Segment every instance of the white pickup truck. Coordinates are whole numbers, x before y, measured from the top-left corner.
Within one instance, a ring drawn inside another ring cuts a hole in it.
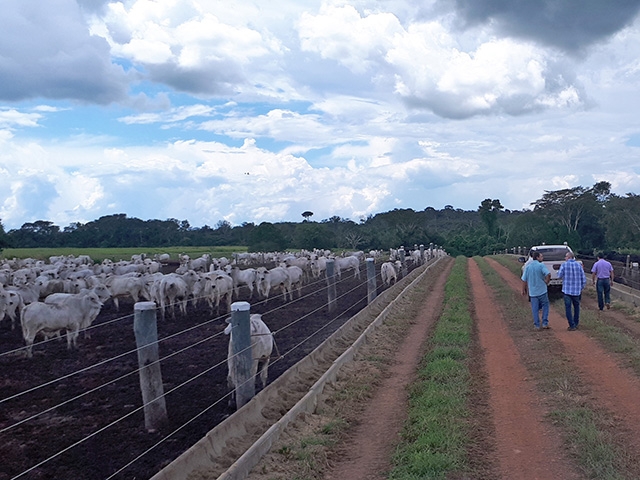
[[[519,261],[524,263],[522,270],[532,261],[532,253],[537,250],[543,254],[543,262],[547,267],[551,275],[549,286],[562,286],[562,279],[557,276],[561,264],[565,262],[565,256],[567,252],[572,252],[571,248],[566,243],[562,245],[545,245],[533,246],[529,251],[527,257],[520,257]],[[577,261],[581,264],[583,262]]]

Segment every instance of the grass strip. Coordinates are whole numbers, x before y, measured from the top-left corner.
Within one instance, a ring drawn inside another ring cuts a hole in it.
[[[402,440],[395,453],[389,478],[395,480],[447,478],[453,473],[458,474],[469,469],[466,456],[469,412],[467,405],[469,394],[470,373],[467,363],[468,353],[471,343],[472,319],[469,310],[469,289],[466,270],[467,262],[466,257],[457,257],[445,287],[444,309],[430,341],[428,352],[422,360],[417,381],[410,389],[408,417],[401,435]]]
[[[600,409],[590,403],[588,389],[576,375],[573,361],[567,357],[559,341],[552,336],[539,337],[537,342],[526,341],[531,335],[531,312],[528,304],[523,306],[520,294],[514,291],[483,258],[475,257],[485,280],[492,290],[503,312],[511,333],[531,377],[535,379],[538,390],[549,407],[549,422],[558,428],[568,450],[576,460],[586,478],[613,480],[637,478],[633,471],[633,460],[622,444],[616,443],[615,432],[611,427],[614,423],[610,413]],[[496,256],[492,258],[518,274],[521,266],[509,258],[505,259]],[[581,328],[587,326],[585,314],[581,314]],[[559,299],[555,309],[562,303],[562,313],[564,316],[564,303]]]

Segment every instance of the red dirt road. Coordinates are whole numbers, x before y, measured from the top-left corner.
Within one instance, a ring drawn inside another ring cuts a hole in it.
[[[551,308],[549,318],[553,333],[561,341],[577,370],[577,374],[588,384],[592,395],[600,405],[609,411],[628,429],[633,431],[625,441],[632,451],[640,451],[640,380],[625,369],[621,367],[614,356],[604,350],[592,339],[580,331],[568,332],[566,329],[568,325],[566,318]],[[490,264],[513,289],[517,290],[521,289],[521,281],[506,268],[493,260],[487,259]],[[586,299],[582,302],[585,308],[596,309],[593,300]]]
[[[485,362],[490,390],[489,404],[495,427],[496,447],[501,479],[576,479],[581,477],[572,468],[570,462],[561,455],[561,439],[544,423],[544,413],[538,408],[539,402],[535,388],[529,381],[527,370],[521,362],[517,349],[510,336],[501,312],[495,307],[496,303],[490,290],[485,283],[477,264],[473,261],[468,261],[469,277],[472,288],[473,302],[480,343],[485,353]]]

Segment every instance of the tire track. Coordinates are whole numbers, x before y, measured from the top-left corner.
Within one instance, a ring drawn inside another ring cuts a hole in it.
[[[484,282],[480,269],[475,261],[468,260],[468,270],[475,311],[475,318],[481,346],[485,354],[485,362],[489,385],[489,403],[494,423],[496,439],[496,448],[501,478],[510,479],[576,479],[580,478],[568,459],[562,454],[561,439],[544,421],[544,412],[538,407],[541,403],[537,395],[536,388],[529,380],[527,370],[521,361],[516,347],[509,333],[501,312],[495,307],[496,302],[490,289]]]
[[[614,418],[630,431],[625,434],[625,442],[631,451],[638,451],[640,447],[640,380],[627,369],[621,367],[615,360],[615,356],[605,351],[597,342],[581,331],[568,332],[566,328],[568,324],[564,316],[551,307],[549,317],[549,321],[552,328],[551,332],[560,341],[575,367],[576,372],[589,388],[593,402],[611,412]],[[494,260],[486,258],[489,264],[513,290],[519,291],[521,280],[508,269]]]

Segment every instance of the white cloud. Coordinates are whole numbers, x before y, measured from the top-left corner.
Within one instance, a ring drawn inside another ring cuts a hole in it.
[[[35,113],[26,113],[13,109],[0,109],[0,127],[34,127],[38,126],[38,122],[42,117],[42,115]]]
[[[0,217],[5,227],[14,228],[25,222],[46,219],[62,224],[123,212],[141,218],[183,218],[195,226],[224,219],[233,222],[299,220],[301,211],[314,210],[314,218],[354,218],[399,207],[421,209],[427,206],[475,209],[483,198],[499,198],[508,209],[524,208],[548,190],[609,180],[617,193],[640,192],[637,152],[640,67],[640,23],[628,4],[626,18],[613,10],[600,19],[584,11],[577,16],[600,31],[588,32],[563,8],[552,18],[529,13],[540,32],[531,31],[521,10],[481,0],[451,2],[276,0],[266,3],[207,0],[129,0],[121,2],[58,0],[8,0],[0,20],[0,75],[12,81],[0,83]],[[554,41],[546,28],[564,22],[575,30]]]

